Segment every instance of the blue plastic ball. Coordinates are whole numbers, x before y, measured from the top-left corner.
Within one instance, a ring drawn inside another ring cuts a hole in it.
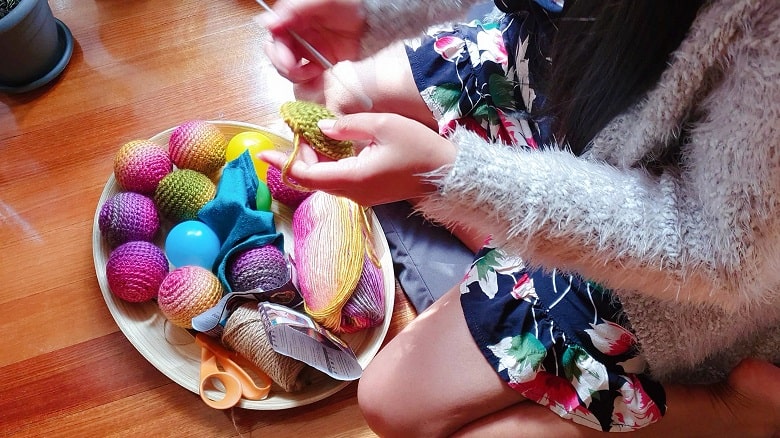
[[[178,224],[171,229],[166,238],[165,245],[165,250],[167,258],[174,267],[178,267],[195,265],[211,270],[220,250],[221,244],[219,239],[215,232],[203,222],[189,219]]]

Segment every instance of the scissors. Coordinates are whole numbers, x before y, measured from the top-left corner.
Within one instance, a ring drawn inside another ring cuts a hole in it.
[[[195,338],[195,343],[201,347],[200,386],[200,395],[203,401],[209,406],[216,409],[227,409],[236,405],[242,397],[249,400],[262,400],[269,394],[272,381],[265,373],[256,366],[236,353],[226,349],[216,340],[202,333],[198,333]],[[224,396],[220,398],[213,398],[206,393],[206,388],[217,388],[214,384],[215,379],[224,387]],[[262,382],[262,386],[258,386],[253,378],[244,370],[242,366],[252,370]],[[220,365],[224,371],[220,370]]]

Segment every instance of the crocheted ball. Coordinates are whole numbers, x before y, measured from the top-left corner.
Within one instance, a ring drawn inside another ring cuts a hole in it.
[[[161,180],[154,194],[154,201],[160,214],[164,217],[176,222],[196,219],[198,211],[216,196],[216,186],[208,177],[201,173],[190,169],[176,169]]]
[[[152,241],[160,228],[159,216],[153,200],[145,195],[133,192],[119,192],[108,199],[102,206],[99,215],[98,224],[102,235],[112,248],[130,241]]]
[[[204,312],[217,304],[224,292],[223,288],[219,280],[210,270],[197,266],[183,266],[172,271],[165,277],[160,286],[158,296],[158,305],[164,316],[174,325],[185,328],[192,328],[191,322],[192,318]]]
[[[172,171],[173,164],[166,150],[161,146],[149,140],[134,140],[123,145],[116,154],[114,161],[114,174],[119,186],[126,190],[146,194],[152,194],[162,178]]]
[[[161,284],[169,271],[168,262],[162,250],[150,242],[142,241],[132,241],[121,245],[110,253],[106,267],[106,277],[110,288],[113,294],[121,299],[131,302],[143,302],[156,298]]]
[[[293,132],[304,138],[318,152],[332,159],[339,159],[354,155],[353,142],[336,140],[326,136],[322,133],[317,124],[320,120],[336,118],[334,114],[325,107],[317,103],[298,100],[284,103],[279,110],[283,119]]]
[[[233,291],[245,291],[258,288],[269,290],[284,285],[289,275],[284,255],[276,246],[268,244],[261,247],[251,248],[235,254],[227,264],[226,278]]]
[[[302,191],[289,186],[282,181],[281,172],[282,171],[270,165],[267,170],[267,186],[271,194],[272,198],[293,209],[297,208],[303,201],[313,193],[312,191]],[[290,178],[291,182],[298,184],[293,178]]]
[[[204,121],[194,120],[183,123],[172,132],[169,141],[169,154],[173,162],[178,168],[194,170],[210,176],[214,174],[225,165],[225,154],[228,143],[223,133],[214,125]]]

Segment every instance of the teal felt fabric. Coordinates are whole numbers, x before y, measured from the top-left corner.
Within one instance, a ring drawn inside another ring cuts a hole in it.
[[[227,163],[218,182],[216,197],[204,206],[198,213],[199,219],[210,227],[219,237],[221,244],[220,251],[214,263],[214,272],[228,292],[233,292],[226,278],[226,265],[232,255],[247,249],[273,244],[284,253],[283,234],[276,231],[273,212],[257,211],[255,204],[256,193],[259,183],[249,152],[245,151],[241,156]]]

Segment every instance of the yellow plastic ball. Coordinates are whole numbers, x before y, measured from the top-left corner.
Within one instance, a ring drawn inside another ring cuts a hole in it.
[[[254,131],[245,131],[236,135],[230,140],[226,149],[226,161],[231,161],[237,158],[247,150],[249,150],[255,170],[259,180],[265,182],[268,164],[255,156],[262,150],[272,149],[275,147],[273,142],[266,136],[261,133]]]

